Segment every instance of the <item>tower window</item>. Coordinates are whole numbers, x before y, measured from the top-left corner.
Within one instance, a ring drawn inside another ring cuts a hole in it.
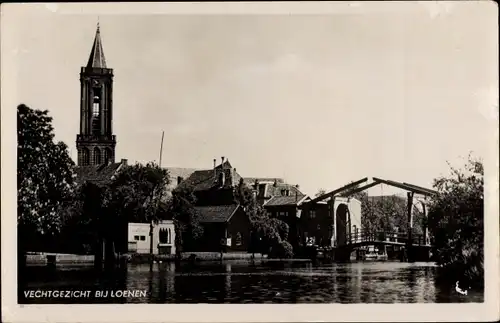
[[[94,165],[100,165],[101,163],[101,153],[100,149],[96,147],[95,149],[94,147]]]
[[[85,166],[89,165],[90,161],[89,155],[89,151],[88,149],[84,147],[79,152],[78,161],[80,166]]]
[[[105,148],[104,153],[104,163],[108,163],[113,162],[113,154],[111,149],[109,148]]]
[[[100,135],[101,133],[100,111],[100,105],[101,89],[99,88],[94,88],[93,91],[94,97],[93,95],[92,116],[92,131],[93,135]]]
[[[94,117],[98,117],[100,113],[100,107],[99,96],[94,96],[93,107],[93,108],[92,112]]]

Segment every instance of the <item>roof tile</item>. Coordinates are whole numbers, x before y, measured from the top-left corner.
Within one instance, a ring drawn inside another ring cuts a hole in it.
[[[235,212],[240,205],[234,204],[233,205],[211,206],[198,206],[194,209],[199,213],[200,217],[200,222],[205,223],[220,223],[227,222]]]
[[[113,176],[122,164],[120,163],[114,163],[107,165],[104,164],[97,166],[80,166],[76,167],[77,181],[81,183],[86,181],[91,182],[98,185],[105,185],[111,182]]]

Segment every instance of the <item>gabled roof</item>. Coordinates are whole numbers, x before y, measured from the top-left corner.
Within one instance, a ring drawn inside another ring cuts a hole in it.
[[[198,206],[194,208],[200,215],[199,221],[203,223],[223,223],[229,221],[230,219],[240,206],[237,203],[232,205],[214,206]]]
[[[296,196],[274,196],[269,199],[265,204],[264,202],[264,207],[279,206],[288,206],[299,205],[308,197],[304,195],[298,195]]]
[[[108,165],[104,164],[97,166],[80,166],[76,167],[77,182],[81,183],[88,182],[101,186],[101,185],[105,185],[111,182],[112,178],[118,171],[123,164],[121,163],[112,163]]]
[[[226,176],[224,187],[227,188],[233,187],[237,185],[242,177],[233,169],[229,161],[226,161],[222,164],[218,165],[215,169],[203,170],[199,170],[195,171],[186,179],[178,186],[187,185],[193,187],[194,191],[202,191],[211,189],[215,187],[220,187],[217,182],[216,174],[223,172],[225,172]]]
[[[297,195],[299,199],[300,199],[305,196],[295,185],[288,184],[282,183],[278,183],[274,184],[265,184],[267,185],[266,189],[265,198],[268,198],[276,196],[283,196],[282,191],[284,190],[288,190],[291,197],[292,195],[295,199],[295,195]]]
[[[90,55],[87,65],[87,68],[106,68],[106,62],[103,50],[102,43],[100,35],[100,29],[98,24],[97,28],[94,41]]]

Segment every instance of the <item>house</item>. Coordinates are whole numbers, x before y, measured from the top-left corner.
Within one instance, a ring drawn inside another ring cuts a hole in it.
[[[204,235],[197,244],[194,251],[213,251],[220,252],[223,244],[226,251],[247,251],[250,244],[250,239],[251,225],[248,216],[243,207],[236,202],[235,189],[242,178],[228,160],[222,157],[219,166],[214,158],[213,169],[197,170],[179,183],[178,188],[189,187],[193,190],[196,200],[195,208],[200,217],[200,222],[204,229]]]
[[[152,253],[156,255],[160,254],[175,255],[175,233],[173,220],[161,220],[158,224],[154,224],[152,237],[153,241],[153,248]],[[150,254],[151,241],[150,236],[150,223],[128,223],[128,253],[146,254]]]
[[[244,178],[244,182],[250,187],[256,191],[256,197],[259,204],[263,205],[270,199],[274,196],[279,196],[283,195],[283,190],[290,190],[291,194],[295,194],[298,189],[291,188],[291,185],[285,183],[284,179],[280,178]],[[299,192],[300,195],[304,195],[300,191]]]
[[[298,225],[299,229],[300,243],[301,246],[307,245],[330,246],[334,227],[333,217],[329,214],[329,205],[325,202],[321,201],[316,203],[305,203],[301,205],[301,217]]]
[[[127,159],[123,159],[118,163],[111,163],[95,165],[77,166],[75,169],[76,175],[76,179],[77,183],[82,184],[86,182],[94,184],[100,187],[104,186],[110,183],[119,172],[128,165]]]
[[[243,252],[248,250],[250,242],[251,225],[249,219],[242,206],[235,204],[230,205],[206,206],[199,206],[195,207],[200,217],[200,223],[204,228],[204,232],[199,245],[201,247],[196,251],[217,252],[221,251],[222,240],[224,243],[224,252]]]
[[[299,223],[299,230],[302,243],[308,245],[328,246],[332,247],[345,244],[350,235],[354,234],[360,230],[362,221],[361,206],[361,202],[355,198],[339,197],[337,195],[333,201],[312,203],[309,198],[303,201],[300,207],[302,211]]]
[[[221,164],[217,165],[216,159],[212,160],[214,164],[212,169],[200,170],[194,171],[190,176],[180,183],[178,187],[188,186],[192,188],[197,199],[197,205],[200,206],[226,205],[230,205],[235,203],[234,189],[239,183],[242,177],[237,173],[236,168],[233,168],[229,161],[222,157],[221,160]]]
[[[300,244],[300,238],[299,226],[301,215],[301,211],[300,207],[307,198],[307,196],[300,192],[297,186],[290,185],[282,183],[281,184],[273,183],[266,191],[267,194],[274,194],[262,205],[267,212],[269,217],[276,218],[285,222],[289,226],[288,240],[294,249],[296,251]]]

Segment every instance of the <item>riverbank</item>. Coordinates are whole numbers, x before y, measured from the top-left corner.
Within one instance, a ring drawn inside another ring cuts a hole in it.
[[[187,252],[182,254],[182,258],[181,261],[220,261],[235,260],[258,261],[274,263],[281,262],[311,262],[311,259],[271,259],[266,256],[268,255],[245,253],[224,253],[221,260],[221,253],[205,252]],[[27,265],[46,265],[50,263],[61,264],[90,264],[94,262],[94,255],[61,254],[53,253],[29,253],[26,257],[26,261]],[[151,260],[151,255],[147,254],[126,254],[124,255],[120,255],[120,259],[129,263],[138,264],[149,263]],[[160,262],[164,262],[175,261],[175,255],[153,255],[153,261]]]

